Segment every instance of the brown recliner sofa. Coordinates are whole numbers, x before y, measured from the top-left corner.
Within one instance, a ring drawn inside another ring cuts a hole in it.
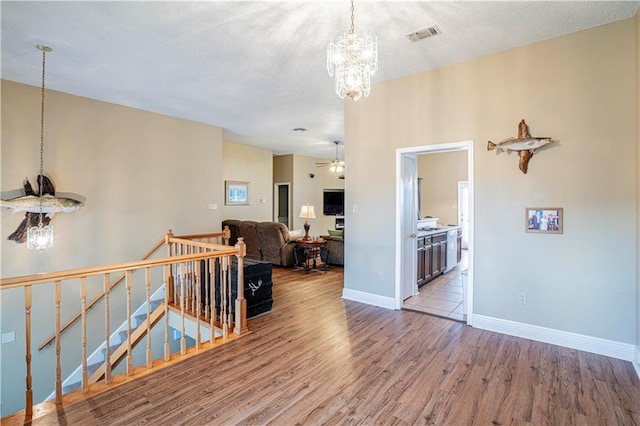
[[[243,237],[246,245],[246,257],[250,259],[270,262],[275,265],[286,266],[294,266],[294,254],[295,240],[292,241],[288,229],[284,224],[276,222],[266,222],[246,221],[227,219],[222,222],[222,228],[228,225],[231,235],[229,245],[235,245],[238,237]]]
[[[286,266],[294,266],[294,254],[295,240],[292,241],[287,226],[278,222],[259,222],[256,227],[258,239],[262,254],[262,260],[270,262],[275,265]]]

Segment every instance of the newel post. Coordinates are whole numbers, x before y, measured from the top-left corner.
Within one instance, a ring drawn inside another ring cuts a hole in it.
[[[225,245],[229,245],[230,238],[231,234],[228,225],[225,225],[222,233],[223,233],[224,246]]]
[[[247,309],[246,300],[244,296],[244,257],[246,254],[246,245],[240,236],[236,245],[234,246],[238,249],[237,262],[237,295],[235,303],[235,317],[234,321],[235,325],[233,334],[242,335],[248,332],[247,321]]]
[[[167,268],[168,272],[166,282],[165,294],[166,296],[166,302],[173,300],[174,294],[174,279],[171,264]],[[174,236],[170,228],[165,235],[165,244],[167,248],[167,257],[172,257],[172,247],[173,243],[171,241]]]

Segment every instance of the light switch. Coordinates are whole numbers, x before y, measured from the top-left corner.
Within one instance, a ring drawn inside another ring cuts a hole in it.
[[[358,206],[357,204],[353,204],[352,211],[354,213],[358,213]]]
[[[209,204],[208,207],[209,210],[216,210],[218,208],[217,204]]]

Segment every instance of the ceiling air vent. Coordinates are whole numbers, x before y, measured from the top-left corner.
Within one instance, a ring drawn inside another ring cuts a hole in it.
[[[434,25],[412,32],[405,35],[412,41],[418,41],[427,38],[435,36],[441,34],[441,30],[435,25]]]

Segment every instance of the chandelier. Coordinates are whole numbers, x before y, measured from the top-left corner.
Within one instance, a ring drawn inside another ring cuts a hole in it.
[[[334,40],[330,39],[327,51],[327,69],[330,76],[335,76],[335,91],[341,99],[347,96],[356,101],[363,96],[368,97],[371,87],[371,77],[378,70],[377,38],[372,31],[364,31],[354,27],[354,1],[351,0],[351,24],[348,32],[338,31],[334,36]]]
[[[46,53],[52,51],[51,47],[40,45],[35,46],[42,52],[42,75],[41,98],[40,142],[40,181],[38,194],[40,201],[39,222],[37,226],[30,227],[27,232],[27,248],[42,250],[53,246],[53,226],[43,224],[43,184],[44,138],[44,124],[45,102],[45,61]]]

